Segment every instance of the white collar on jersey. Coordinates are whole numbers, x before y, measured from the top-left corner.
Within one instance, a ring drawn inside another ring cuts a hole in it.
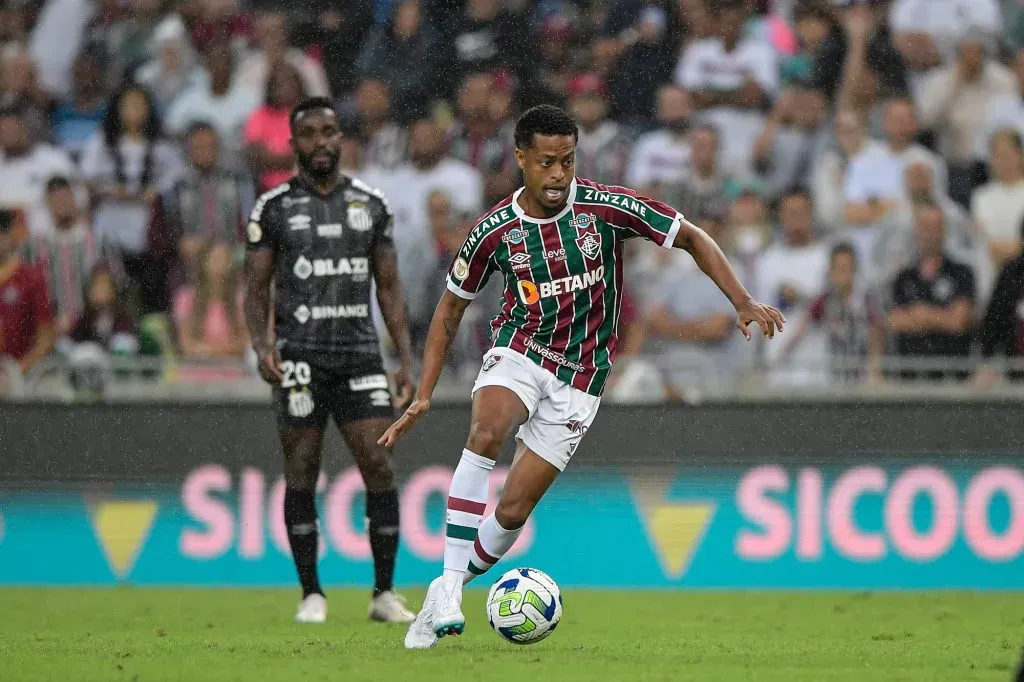
[[[537,218],[526,215],[518,203],[518,198],[526,187],[522,187],[515,191],[512,197],[512,207],[516,215],[523,221],[538,224],[546,224],[554,222],[560,219],[566,215],[572,210],[576,194],[577,188],[576,178],[574,177],[570,184],[567,197],[568,199],[566,206],[556,215],[548,218]]]

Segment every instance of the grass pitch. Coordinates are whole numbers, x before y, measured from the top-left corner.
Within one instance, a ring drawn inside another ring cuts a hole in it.
[[[204,682],[408,680],[418,682],[483,680],[606,681],[730,681],[799,682],[927,681],[931,682],[1010,681],[1024,640],[1024,594],[925,593],[890,594],[615,592],[566,591],[564,623],[547,641],[523,648],[505,643],[489,630],[483,612],[484,591],[472,590],[466,596],[467,635],[446,639],[431,651],[406,652],[402,647],[404,628],[371,624],[365,617],[369,597],[364,590],[329,590],[331,617],[326,626],[299,626],[290,622],[297,598],[296,590],[104,589],[0,589],[0,681]],[[410,601],[418,606],[423,590],[409,591]]]

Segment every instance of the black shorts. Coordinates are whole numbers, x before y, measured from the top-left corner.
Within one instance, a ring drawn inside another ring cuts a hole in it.
[[[380,356],[367,356],[342,362],[326,361],[323,357],[285,349],[282,353],[282,367],[283,379],[280,386],[273,388],[279,428],[325,428],[329,416],[340,426],[348,422],[374,418],[393,419],[395,414],[392,404],[392,393]]]

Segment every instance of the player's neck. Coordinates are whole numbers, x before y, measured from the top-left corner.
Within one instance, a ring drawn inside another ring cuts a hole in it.
[[[550,210],[534,200],[529,191],[523,191],[516,200],[523,212],[527,217],[541,219],[547,219],[556,215],[564,209],[568,202],[568,196],[565,202]]]
[[[329,176],[325,178],[315,178],[306,172],[300,171],[299,176],[303,183],[310,187],[320,194],[325,195],[331,194],[334,190],[345,178],[339,168]]]

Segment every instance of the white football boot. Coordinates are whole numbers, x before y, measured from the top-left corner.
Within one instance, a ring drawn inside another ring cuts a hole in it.
[[[434,613],[432,626],[435,633],[438,637],[450,635],[461,635],[465,627],[465,618],[461,610],[462,592],[462,586],[460,581],[455,589],[450,591],[442,583]]]
[[[442,578],[438,577],[430,583],[421,609],[410,626],[405,637],[404,644],[406,649],[429,649],[435,645],[438,638],[433,629],[433,619],[439,596],[443,589]]]
[[[327,603],[326,599],[323,595],[314,593],[304,598],[300,603],[295,618],[296,622],[301,623],[311,623],[320,624],[325,622],[327,617]]]
[[[408,624],[416,618],[415,614],[405,607],[405,599],[392,591],[386,591],[374,597],[369,606],[369,616],[372,620],[380,622]]]

